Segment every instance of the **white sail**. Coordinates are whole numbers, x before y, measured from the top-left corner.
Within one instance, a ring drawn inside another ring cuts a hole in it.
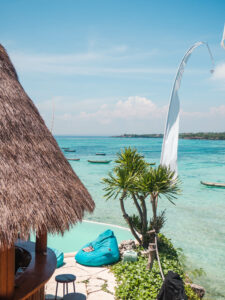
[[[171,171],[175,171],[175,175],[177,175],[177,151],[178,147],[179,125],[179,120],[180,104],[178,92],[180,86],[183,73],[188,60],[190,57],[194,49],[201,45],[205,44],[207,47],[214,67],[213,58],[211,52],[207,43],[203,42],[197,42],[187,51],[178,69],[173,88],[170,101],[168,112],[166,125],[164,133],[164,137],[162,147],[160,164],[164,166],[170,167]]]
[[[225,43],[224,45],[225,41],[225,23],[224,25],[224,29],[221,42],[221,48],[222,46],[225,50]]]

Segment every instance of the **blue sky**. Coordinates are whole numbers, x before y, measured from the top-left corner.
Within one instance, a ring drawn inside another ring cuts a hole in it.
[[[180,91],[181,111],[180,127],[182,132],[197,131],[225,131],[225,51],[220,45],[225,19],[225,1],[188,0],[184,1],[102,0],[78,0],[52,1],[14,0],[8,1],[0,0],[1,13],[0,24],[0,41],[7,50],[17,70],[22,85],[37,106],[47,125],[51,125],[53,105],[55,110],[54,134],[95,135],[106,135],[128,133],[146,133],[163,132],[170,95],[177,69],[182,58],[188,48],[197,41],[207,41],[213,53],[216,65],[215,73],[210,75],[211,64],[207,50],[203,46],[196,49],[186,67]]]

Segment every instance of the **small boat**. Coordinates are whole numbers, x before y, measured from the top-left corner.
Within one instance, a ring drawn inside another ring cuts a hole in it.
[[[147,165],[152,166],[156,164],[155,162],[153,163],[147,163]]]
[[[88,160],[88,162],[93,163],[106,164],[110,163],[111,161],[112,160],[98,161],[92,160]]]
[[[65,152],[76,152],[76,150],[68,149],[64,149]]]
[[[74,161],[80,161],[80,158],[67,158],[67,160]]]
[[[63,150],[69,150],[69,147],[62,147]]]
[[[100,152],[95,154],[98,155],[105,156],[107,154],[103,153]]]
[[[201,184],[212,187],[221,187],[225,188],[225,184],[224,183],[220,183],[206,182],[201,181]]]

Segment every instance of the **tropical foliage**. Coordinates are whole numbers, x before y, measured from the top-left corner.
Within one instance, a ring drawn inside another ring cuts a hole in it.
[[[140,255],[137,262],[120,262],[112,266],[111,269],[115,275],[118,285],[116,289],[116,299],[133,300],[155,300],[158,294],[163,282],[160,274],[159,267],[156,260],[151,271],[146,270],[147,259]],[[178,251],[174,248],[171,242],[166,237],[159,233],[159,248],[162,266],[165,276],[169,270],[171,270],[179,274],[184,281],[186,277],[183,265],[180,263]],[[199,298],[188,285],[185,285],[185,291],[187,295],[189,300],[200,300]]]
[[[179,180],[172,171],[168,168],[161,166],[154,168],[144,160],[144,157],[135,150],[129,147],[117,154],[116,165],[106,178],[103,178],[105,197],[108,199],[119,199],[122,214],[135,238],[142,246],[147,247],[151,238],[151,232],[153,228],[158,233],[165,222],[165,212],[161,212],[159,215],[157,214],[158,200],[161,196],[165,196],[172,204],[180,191],[179,188]],[[132,215],[128,215],[125,205],[125,200],[133,201],[138,213]],[[147,212],[147,201],[150,200],[152,208],[152,218],[148,221]]]

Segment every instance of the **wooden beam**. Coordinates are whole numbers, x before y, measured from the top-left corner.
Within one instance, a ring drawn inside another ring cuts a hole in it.
[[[15,249],[14,244],[13,246],[9,248],[10,249],[4,248],[0,249],[0,300],[7,300],[12,299],[14,293],[15,277]]]
[[[47,232],[45,228],[44,228],[36,234],[36,242],[35,249],[36,253],[43,254],[43,255],[47,255]],[[44,300],[45,298],[45,290],[44,286],[37,292],[36,296],[35,294],[30,298],[27,299],[29,300],[38,300],[36,299]]]
[[[149,246],[148,250],[149,250],[148,262],[146,268],[147,270],[151,270],[153,266],[154,260],[156,256],[156,244],[154,243],[150,243]]]
[[[47,250],[47,232],[45,228],[42,229],[42,230],[37,233],[36,238],[36,248],[35,248],[37,253],[41,253],[45,254]]]

